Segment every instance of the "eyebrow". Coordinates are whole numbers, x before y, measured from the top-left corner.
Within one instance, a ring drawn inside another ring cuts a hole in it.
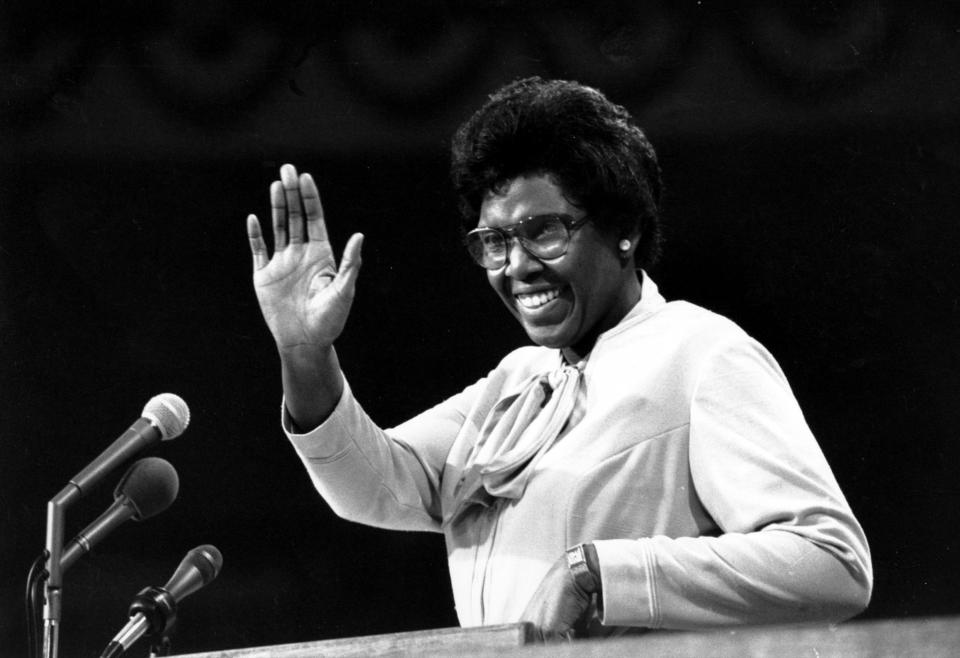
[[[490,227],[492,226],[481,224],[479,220],[478,222],[477,228],[491,228],[506,229],[536,218],[548,216],[568,217],[575,221],[577,220],[568,212],[551,211],[547,212],[542,212],[526,215],[516,222],[499,227]]]

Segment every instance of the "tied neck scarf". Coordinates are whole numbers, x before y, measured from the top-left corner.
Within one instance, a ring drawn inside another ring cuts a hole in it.
[[[537,463],[556,441],[569,420],[574,409],[584,366],[583,362],[576,365],[565,365],[551,372],[530,377],[517,393],[504,397],[495,404],[483,423],[476,443],[468,456],[464,470],[455,490],[451,514],[444,520],[444,526],[454,523],[473,505],[490,506],[496,498],[517,499],[522,496]]]

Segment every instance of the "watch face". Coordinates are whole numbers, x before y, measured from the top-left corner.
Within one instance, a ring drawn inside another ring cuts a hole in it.
[[[567,551],[566,555],[567,555],[568,566],[573,566],[576,564],[585,562],[585,554],[581,545],[577,545]]]

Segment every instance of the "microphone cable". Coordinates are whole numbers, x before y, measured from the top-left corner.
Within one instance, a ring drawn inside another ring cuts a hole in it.
[[[43,597],[42,588],[48,576],[45,566],[49,553],[45,550],[33,562],[28,573],[24,600],[26,617],[28,655],[32,658],[40,658],[42,650],[42,619]]]

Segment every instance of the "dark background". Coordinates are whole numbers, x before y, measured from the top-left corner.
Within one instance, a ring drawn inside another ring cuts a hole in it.
[[[368,235],[357,301],[339,351],[350,382],[372,416],[384,425],[395,424],[481,376],[524,337],[462,252],[446,172],[448,139],[458,123],[500,84],[530,74],[573,78],[597,86],[631,110],[657,147],[668,187],[666,256],[653,275],[668,298],[688,299],[730,316],[775,352],[871,543],[877,586],[865,619],[960,613],[957,559],[960,294],[958,174],[960,170],[960,11],[948,2],[637,2],[553,3],[509,1],[376,3],[274,1],[257,13],[227,2],[141,3],[118,0],[94,3],[0,2],[0,561],[0,656],[24,654],[22,591],[29,564],[44,546],[45,502],[129,425],[152,395],[169,390],[187,399],[194,418],[185,436],[150,452],[173,462],[182,480],[179,500],[161,516],[121,528],[65,576],[62,646],[65,655],[95,655],[122,625],[132,596],[145,585],[162,585],[190,547],[211,542],[225,555],[220,578],[182,604],[174,649],[187,652],[456,625],[440,535],[385,532],[337,520],[315,492],[281,431],[279,364],[253,295],[244,223],[247,212],[268,216],[267,187],[284,161],[317,178],[336,249],[357,229]],[[67,514],[69,537],[107,507],[120,470]]]

